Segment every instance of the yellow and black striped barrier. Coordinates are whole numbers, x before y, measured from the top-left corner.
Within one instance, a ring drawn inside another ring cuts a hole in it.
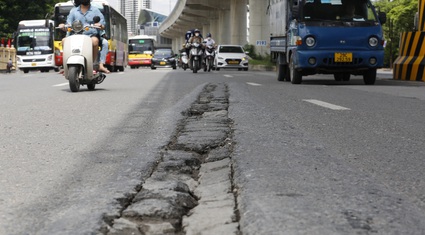
[[[399,52],[399,56],[394,63],[393,70],[393,78],[399,80],[425,81],[425,31],[424,33],[425,25],[424,11],[425,9],[425,0],[419,0],[417,24],[418,31],[414,32],[405,32],[401,34]]]
[[[425,32],[403,32],[401,36],[399,52],[399,56],[394,63],[393,70],[393,78],[399,80],[425,81]]]

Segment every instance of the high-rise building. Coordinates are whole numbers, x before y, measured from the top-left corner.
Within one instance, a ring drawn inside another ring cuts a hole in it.
[[[144,9],[151,9],[151,0],[139,0],[141,8]]]
[[[151,0],[119,0],[119,7],[121,14],[123,14],[126,18],[127,19],[128,31],[131,36],[131,34],[135,35],[138,34],[139,27],[138,24],[138,19],[140,11],[140,10],[145,9],[151,9]]]

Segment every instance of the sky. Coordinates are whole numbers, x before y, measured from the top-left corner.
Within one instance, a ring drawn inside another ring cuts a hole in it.
[[[168,15],[173,9],[177,1],[178,0],[152,0],[152,10],[156,11],[163,14]],[[118,9],[118,0],[108,0],[109,3],[116,9]]]

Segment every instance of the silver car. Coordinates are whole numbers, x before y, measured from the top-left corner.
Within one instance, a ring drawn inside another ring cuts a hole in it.
[[[222,68],[230,68],[248,71],[248,57],[247,52],[245,52],[242,46],[238,45],[219,45],[217,48],[215,60],[214,65],[217,71],[221,69]]]

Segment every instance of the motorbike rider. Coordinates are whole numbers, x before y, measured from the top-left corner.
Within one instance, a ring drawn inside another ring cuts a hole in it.
[[[207,35],[207,37],[203,42],[203,43],[205,46],[206,49],[208,46],[212,46],[214,49],[216,45],[214,39],[213,41],[211,33],[207,33],[206,37]],[[206,57],[205,59],[204,57],[204,63],[205,61]]]
[[[71,25],[75,20],[81,21],[83,25],[92,24],[100,29],[94,29],[92,28],[88,30],[83,32],[84,35],[88,35],[92,38],[93,52],[93,62],[95,62],[99,53],[99,43],[101,39],[100,35],[100,31],[105,29],[105,22],[103,14],[101,13],[99,9],[91,5],[91,0],[74,0],[75,7],[71,10],[67,19],[67,25]],[[105,47],[102,41],[103,47],[102,45],[101,57],[99,65],[99,71],[106,73],[111,72],[106,68],[104,67],[105,59],[106,61],[107,46]],[[100,21],[98,23],[94,23],[93,18],[96,16],[100,17]],[[58,26],[65,30],[63,23]]]
[[[210,45],[214,47],[215,47],[215,42],[212,38],[212,36],[210,32],[209,34],[208,32],[207,37],[204,41],[204,43],[206,46],[210,46]]]
[[[188,44],[189,40],[193,35],[193,31],[192,30],[188,30],[185,35],[185,44],[183,45],[183,49],[185,50],[187,55],[189,55],[189,47],[186,47],[186,44]]]
[[[201,33],[199,29],[195,29],[193,33],[193,35],[188,41],[189,47],[194,43],[198,43],[202,46],[203,39]],[[192,56],[190,52],[189,55],[189,60],[190,60]],[[203,57],[202,60],[203,62]],[[190,65],[191,67],[191,64]]]
[[[203,42],[203,38],[202,37],[199,29],[195,29],[194,31],[194,35],[191,37],[190,38],[187,42],[191,44],[196,42],[197,43],[201,44]]]

